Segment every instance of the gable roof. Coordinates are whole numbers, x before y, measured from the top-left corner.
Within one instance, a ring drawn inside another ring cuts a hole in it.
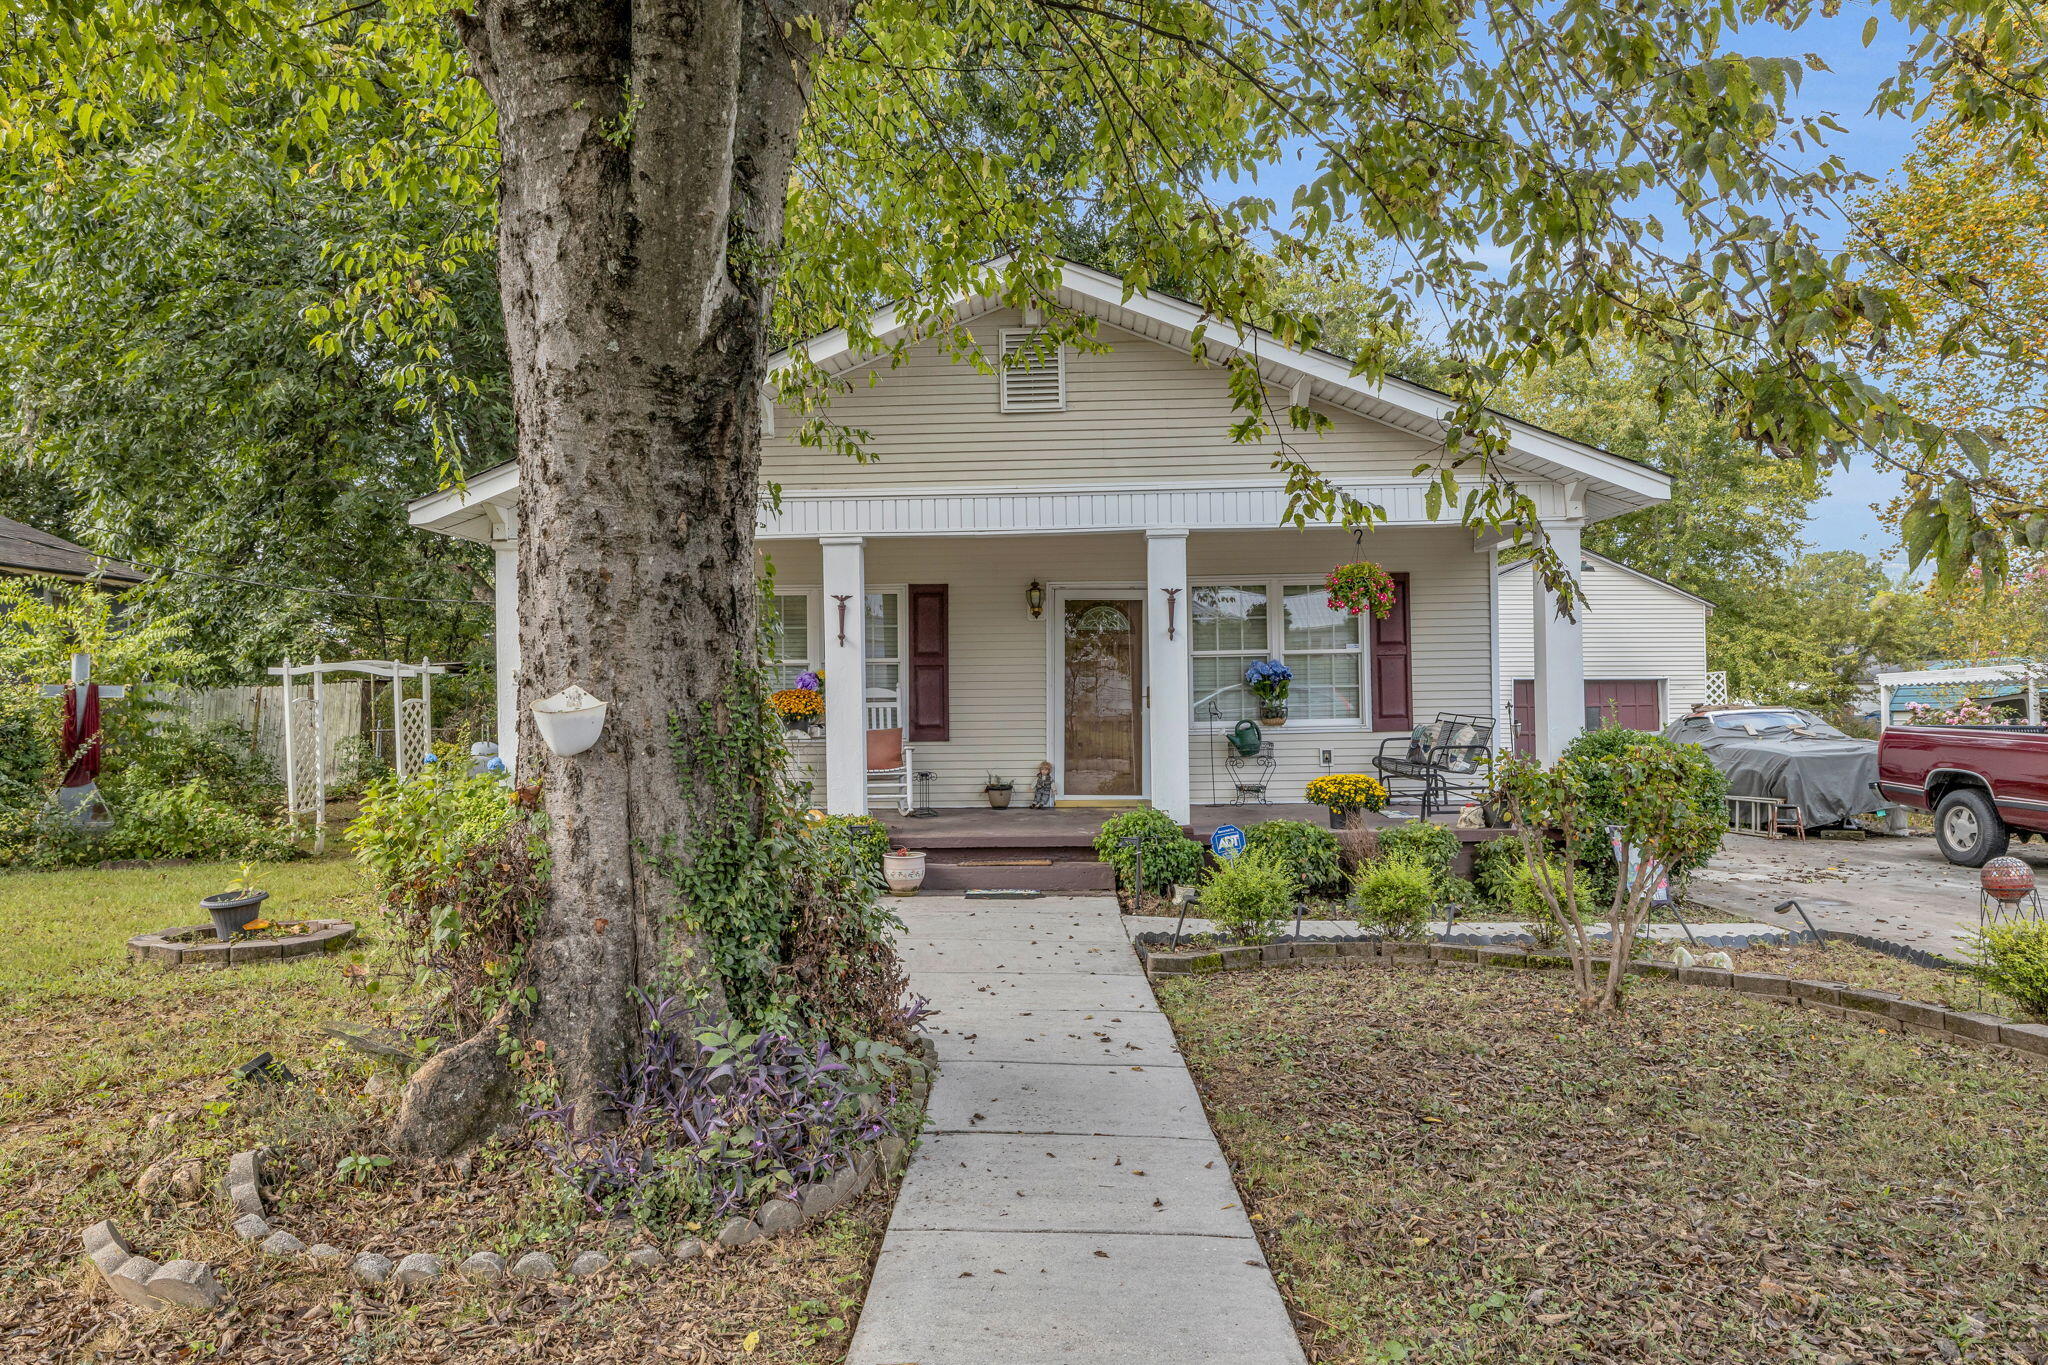
[[[1212,317],[1192,302],[1154,291],[1129,291],[1119,278],[1067,260],[1063,264],[1056,304],[1119,330],[1186,353],[1200,330],[1206,353],[1219,359],[1249,353],[1266,382],[1296,392],[1295,402],[1345,410],[1386,426],[1440,443],[1457,401],[1424,385],[1392,377],[1374,383],[1351,375],[1351,361],[1330,351],[1285,347],[1263,330],[1243,328]],[[1668,501],[1671,479],[1655,468],[1498,413],[1508,435],[1511,461],[1517,473],[1567,485],[1591,522]],[[408,504],[412,523],[483,540],[476,524],[484,518],[480,505],[502,499],[518,485],[513,463],[507,462],[474,476],[465,490],[446,490],[415,498]],[[856,349],[846,328],[836,328],[777,352],[768,359],[771,377],[796,365],[799,354],[828,375],[841,374],[875,357]],[[914,328],[916,317],[891,303],[871,314],[868,330],[881,342],[894,341]],[[953,299],[951,311],[962,322],[1010,305],[997,294],[973,294]]]
[[[12,519],[0,515],[0,576],[46,575],[81,581],[91,579],[108,585],[131,586],[146,582],[146,575],[128,563],[97,555],[81,546]]]
[[[1711,601],[1660,578],[1621,562],[1587,551],[1581,551],[1581,561],[1592,561],[1600,566],[1620,572],[1673,595],[1700,604],[1710,615],[1717,609]],[[1529,561],[1525,559],[1500,567],[1498,574],[1502,577],[1530,568]]]

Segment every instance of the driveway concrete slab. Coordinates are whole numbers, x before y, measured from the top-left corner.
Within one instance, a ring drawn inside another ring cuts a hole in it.
[[[1255,1242],[1236,1238],[1069,1233],[1015,1234],[892,1231],[879,1259],[847,1365],[1301,1365],[1302,1355],[1287,1314]]]
[[[932,1021],[928,1029],[943,1063],[964,1060],[1143,1064],[1160,1064],[1178,1056],[1177,1044],[1163,1015],[1156,1012],[1042,1010],[1026,1014],[1001,1012],[985,1017],[941,1017]]]
[[[941,1067],[948,1084],[933,1089],[928,1110],[930,1125],[941,1131],[989,1131],[1209,1138],[1210,1130],[1191,1079],[1177,1057],[1163,1059],[1162,1066],[960,1061]]]
[[[1209,1158],[1205,1141],[1202,1161],[1192,1161],[1184,1139],[1074,1137],[973,1132],[929,1134],[899,1196],[891,1228],[925,1231],[1038,1231],[1188,1235],[1244,1238],[1252,1256],[1257,1246],[1247,1238],[1237,1193],[1224,1163]]]
[[[1158,1009],[1151,992],[1141,974],[1127,976],[1078,972],[1010,974],[1006,973],[913,971],[911,989],[927,998],[935,1008],[956,1014],[969,1013],[976,1019],[992,1014],[1047,1010],[1076,1010],[1137,1011]],[[950,1025],[959,1022],[955,1017],[944,1021]]]
[[[1931,835],[1913,834],[1852,841],[1779,839],[1730,836],[1710,864],[1693,874],[1687,891],[1694,900],[1776,925],[1802,927],[1797,915],[1776,913],[1775,906],[1796,899],[1818,927],[1859,933],[1908,947],[1959,958],[1966,954],[1967,936],[1978,924],[1978,872],[1949,864],[1941,856]],[[2015,844],[2010,851],[2041,872],[2048,871],[2048,851],[2037,844]]]
[[[1072,972],[1114,975],[1142,975],[1142,968],[1127,943],[1114,940],[1095,944],[996,938],[926,940],[911,936],[898,941],[898,953],[910,972],[988,972],[993,973]]]

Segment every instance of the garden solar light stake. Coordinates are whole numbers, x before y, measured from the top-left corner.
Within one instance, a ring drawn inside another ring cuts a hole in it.
[[[1789,910],[1797,914],[1804,923],[1814,942],[1825,949],[1828,943],[1796,899],[1792,899],[1775,906],[1775,913],[1784,914]]]

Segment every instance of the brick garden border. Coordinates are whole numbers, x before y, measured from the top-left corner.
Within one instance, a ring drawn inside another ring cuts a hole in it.
[[[345,920],[310,920],[306,933],[267,939],[222,942],[215,938],[212,924],[175,927],[135,936],[126,941],[131,960],[156,963],[166,966],[225,965],[313,956],[339,948],[355,937],[356,925]]]
[[[1815,1010],[1832,1018],[1874,1026],[1894,1027],[2001,1052],[2039,1069],[2048,1069],[2048,1024],[2020,1022],[1986,1014],[1957,1011],[1878,990],[1778,975],[1637,960],[1627,964],[1630,975],[1673,980],[1683,985],[1736,990],[1758,1000]],[[1206,975],[1298,963],[1361,965],[1376,962],[1434,968],[1443,964],[1513,969],[1553,970],[1569,967],[1569,958],[1514,947],[1348,940],[1295,942],[1174,952],[1137,944],[1148,978]]]
[[[728,1248],[788,1233],[831,1214],[866,1191],[878,1175],[895,1175],[906,1166],[914,1139],[892,1133],[858,1153],[847,1168],[766,1201],[749,1214],[734,1215],[701,1237],[683,1237],[668,1253],[650,1245],[633,1248],[615,1259],[594,1249],[570,1255],[566,1268],[549,1252],[530,1250],[509,1265],[499,1253],[486,1249],[473,1252],[454,1267],[454,1274],[471,1283],[493,1285],[512,1279],[535,1281],[588,1278],[614,1266],[649,1273],[705,1254],[707,1240]],[[406,1254],[396,1260],[367,1250],[354,1255],[324,1242],[311,1247],[268,1221],[263,1192],[265,1169],[276,1153],[254,1149],[234,1154],[219,1188],[236,1236],[269,1257],[301,1259],[332,1268],[346,1267],[352,1279],[361,1285],[407,1287],[432,1284],[448,1274],[444,1258],[424,1251]],[[154,1312],[180,1307],[208,1313],[220,1309],[228,1298],[207,1264],[182,1259],[160,1264],[137,1253],[110,1219],[83,1228],[80,1235],[84,1258],[111,1292],[128,1303]],[[909,1087],[920,1126],[938,1064],[935,1043],[920,1037],[917,1048],[927,1068]]]

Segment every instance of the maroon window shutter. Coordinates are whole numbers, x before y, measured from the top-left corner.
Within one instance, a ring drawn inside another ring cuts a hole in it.
[[[1409,730],[1413,725],[1409,574],[1392,573],[1396,590],[1394,607],[1385,618],[1373,620],[1371,640],[1373,730]]]
[[[948,585],[912,585],[908,587],[909,634],[907,738],[911,741],[949,741],[949,624]]]

